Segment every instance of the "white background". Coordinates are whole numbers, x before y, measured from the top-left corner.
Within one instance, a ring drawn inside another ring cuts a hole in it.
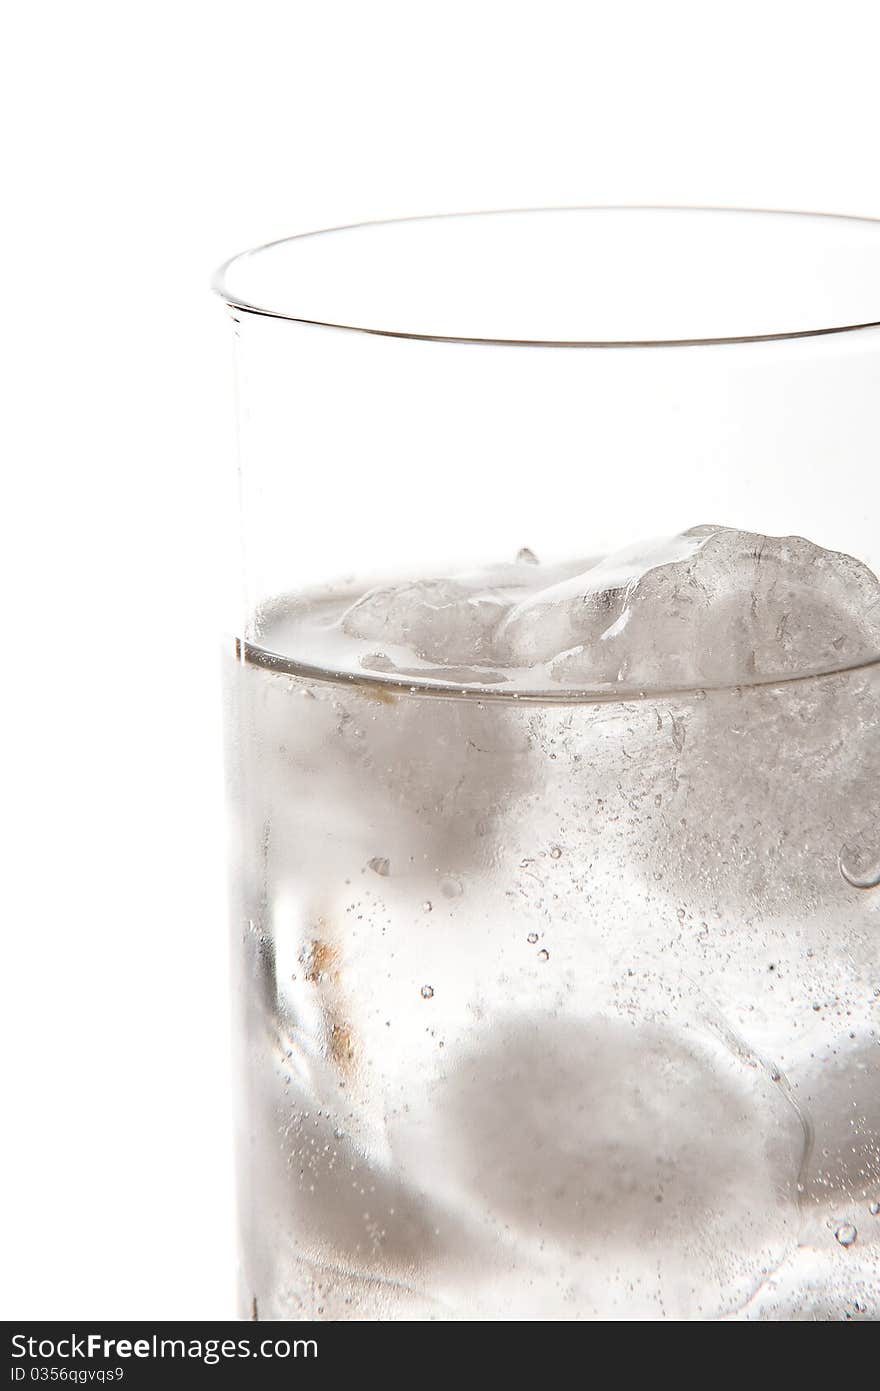
[[[323,225],[423,212],[522,205],[626,202],[766,205],[880,215],[877,76],[878,12],[873,0],[695,0],[502,3],[420,0],[98,3],[17,5],[3,40],[2,378],[3,412],[3,932],[3,1317],[221,1317],[233,1313],[233,1256],[218,658],[224,555],[219,516],[232,447],[229,328],[206,286],[215,263],[250,244]]]

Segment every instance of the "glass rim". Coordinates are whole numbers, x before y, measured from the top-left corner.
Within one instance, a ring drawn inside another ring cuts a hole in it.
[[[857,214],[797,209],[719,205],[676,204],[578,204],[475,210],[368,220],[317,229],[271,240],[229,257],[216,269],[210,287],[231,311],[345,333],[424,342],[560,349],[669,348],[700,347],[781,342],[857,333],[880,328],[880,318],[797,329],[749,334],[722,334],[691,337],[601,338],[580,338],[481,336],[384,328],[346,322],[340,319],[301,316],[232,292],[229,282],[231,271],[250,258],[279,247],[338,233],[416,224],[528,214],[583,212],[734,214],[790,219],[794,221],[825,219],[831,222],[855,224],[876,229],[880,256],[880,218]]]

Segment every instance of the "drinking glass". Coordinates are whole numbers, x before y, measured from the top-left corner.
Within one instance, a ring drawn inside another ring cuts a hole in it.
[[[880,548],[877,520],[880,393],[880,225],[868,219],[742,210],[575,208],[412,219],[289,238],[232,259],[217,277],[236,334],[242,577],[226,645],[242,1314],[258,1318],[343,1320],[876,1319],[880,1313]]]

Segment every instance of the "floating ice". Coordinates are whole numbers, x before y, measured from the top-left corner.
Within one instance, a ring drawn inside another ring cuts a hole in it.
[[[870,570],[852,557],[824,549],[799,537],[776,538],[722,527],[700,526],[676,537],[631,548],[601,560],[582,575],[522,600],[506,617],[498,637],[510,661],[520,666],[546,661],[554,684],[589,686],[623,685],[647,688],[732,684],[844,668],[870,659],[880,651],[880,586]]]
[[[340,597],[322,622],[297,620],[295,630],[286,634],[286,652],[315,664],[356,674],[399,675],[455,685],[503,685],[512,690],[650,691],[743,684],[844,669],[874,660],[880,652],[880,583],[861,561],[796,536],[772,537],[721,526],[701,525],[675,536],[639,543],[595,560],[548,566],[523,549],[516,562],[444,577],[413,579],[375,586],[352,601]]]
[[[490,659],[492,634],[510,605],[503,591],[492,589],[479,590],[458,578],[420,580],[409,583],[373,588],[350,607],[340,621],[341,629],[349,636],[409,649],[414,657],[438,665],[448,664],[454,666],[477,664]]]
[[[863,563],[797,537],[769,537],[725,527],[701,527],[688,532],[645,555],[627,551],[626,564],[613,556],[588,573],[580,602],[584,615],[579,641],[551,661],[552,678],[563,684],[621,683],[648,689],[675,686],[723,686],[846,668],[871,660],[880,650],[880,585]],[[618,570],[614,585],[596,593],[596,583],[609,568]],[[510,634],[524,618],[522,604],[506,624]],[[541,622],[540,603],[531,609],[531,623]],[[564,604],[575,627],[577,605]]]
[[[378,672],[427,667],[439,669],[431,674],[442,677],[444,668],[464,668],[465,676],[476,667],[497,665],[495,633],[507,614],[526,595],[582,568],[583,561],[555,567],[541,566],[532,552],[523,548],[516,561],[447,577],[427,578],[375,586],[349,606],[338,619],[338,631],[345,637],[362,640],[376,650],[362,652],[361,667]]]

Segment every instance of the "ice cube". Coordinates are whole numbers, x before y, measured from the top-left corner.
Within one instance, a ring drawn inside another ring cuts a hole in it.
[[[622,635],[633,615],[633,601],[640,582],[655,568],[681,564],[697,552],[712,528],[697,528],[685,535],[643,542],[596,560],[583,572],[566,577],[557,584],[525,596],[506,616],[498,632],[497,650],[499,657],[513,665],[529,668],[574,654],[590,653],[593,681],[617,680],[618,646],[607,642]]]
[[[372,589],[348,609],[340,621],[342,629],[350,636],[407,649],[416,657],[435,664],[466,665],[488,658],[491,635],[504,614],[506,606],[501,596],[493,592],[476,595],[462,582],[450,578],[423,580]]]
[[[401,670],[408,661],[440,668],[469,669],[495,661],[494,633],[506,615],[524,595],[545,588],[583,567],[583,561],[562,566],[541,566],[531,552],[522,551],[518,561],[451,575],[375,586],[343,612],[338,622],[342,634],[374,644],[377,651],[365,654],[365,664],[372,670],[386,669],[389,658]]]
[[[773,537],[716,526],[699,526],[675,537],[638,546],[608,556],[577,577],[522,599],[499,625],[497,648],[506,660],[523,667],[547,662],[554,683],[589,687],[621,685],[647,689],[738,684],[849,667],[873,659],[880,650],[880,584],[868,568],[850,556],[824,549],[798,536]]]
[[[388,1137],[401,1172],[417,1174],[450,1211],[479,1213],[484,1227],[498,1229],[525,1249],[565,1251],[573,1275],[596,1261],[600,1282],[590,1301],[606,1311],[612,1304],[616,1269],[623,1263],[631,1277],[629,1307],[648,1311],[657,1296],[662,1263],[664,1300],[673,1301],[676,1317],[718,1315],[741,1279],[753,1289],[763,1269],[780,1262],[796,1234],[794,1178],[803,1137],[796,1115],[769,1078],[695,1027],[593,1016],[585,1019],[501,1016],[462,1053],[451,1052],[449,1071],[412,1095],[412,1104],[392,1117]]]

